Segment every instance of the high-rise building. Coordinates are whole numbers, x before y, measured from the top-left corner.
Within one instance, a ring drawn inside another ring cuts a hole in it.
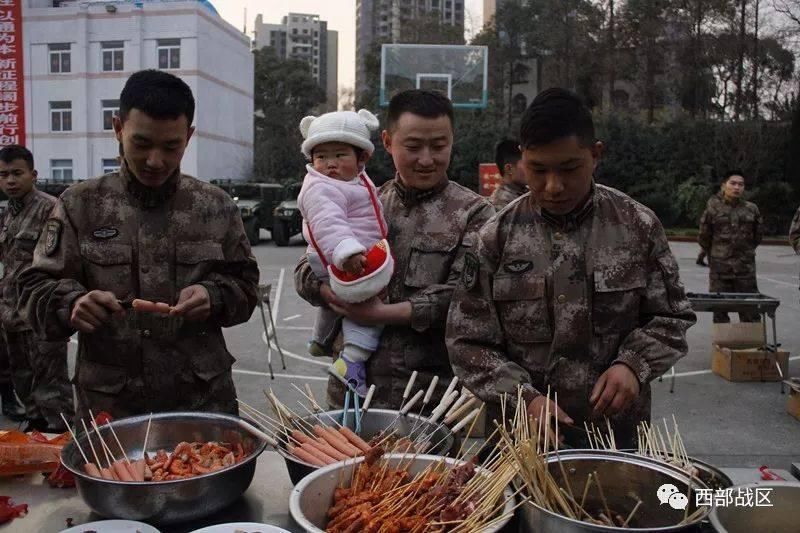
[[[320,19],[319,15],[296,13],[290,13],[283,17],[281,24],[264,23],[262,14],[257,15],[255,26],[255,47],[259,49],[266,47],[274,48],[278,56],[283,59],[291,58],[301,60],[308,63],[313,77],[326,92],[327,105],[331,109],[337,109],[338,67],[338,32],[327,28],[327,22]]]
[[[28,0],[23,4],[26,146],[34,152],[41,178],[66,181],[95,177],[118,167],[119,146],[112,127],[114,115],[118,113],[120,92],[130,74],[143,69],[160,69],[175,74],[191,87],[196,101],[195,132],[182,161],[182,171],[205,180],[248,178],[252,170],[254,133],[253,60],[248,37],[221,18],[208,0],[71,0]]]
[[[403,27],[424,16],[438,15],[441,23],[458,27],[464,31],[465,0],[356,0],[356,91],[360,91],[365,82],[365,58],[376,41],[391,43],[401,42]]]

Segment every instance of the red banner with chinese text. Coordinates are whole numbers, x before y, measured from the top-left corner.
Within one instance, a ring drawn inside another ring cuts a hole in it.
[[[479,194],[482,196],[490,196],[499,185],[501,182],[501,176],[495,163],[481,163],[479,166]]]
[[[23,52],[23,39],[22,0],[0,0],[0,146],[15,144],[25,145],[24,75]]]

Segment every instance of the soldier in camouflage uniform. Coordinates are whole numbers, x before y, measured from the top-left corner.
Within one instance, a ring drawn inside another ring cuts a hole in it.
[[[796,254],[800,254],[800,209],[799,207],[795,214],[791,223],[789,235],[789,239],[792,246]]]
[[[36,338],[29,323],[17,311],[16,281],[20,272],[31,264],[34,248],[56,199],[34,188],[37,174],[31,152],[21,145],[11,145],[0,149],[0,186],[9,198],[8,208],[2,216],[0,236],[0,260],[3,266],[0,284],[0,315],[11,371],[11,379],[25,409],[25,415],[28,420],[26,431],[34,430],[60,432],[66,429],[60,417],[60,412],[70,417],[74,413],[72,392],[67,373],[67,338],[49,342]]]
[[[453,289],[461,274],[465,252],[473,246],[477,230],[495,213],[487,201],[475,193],[448,180],[446,172],[449,164],[453,138],[452,105],[448,99],[435,92],[412,90],[395,95],[389,106],[387,129],[382,133],[384,145],[393,158],[397,173],[394,179],[384,184],[379,192],[388,226],[388,238],[395,260],[395,274],[389,286],[386,303],[376,299],[362,304],[348,305],[337,301],[327,285],[320,284],[304,257],[294,272],[297,292],[313,305],[329,305],[341,314],[363,324],[386,324],[378,348],[367,364],[367,382],[377,385],[372,405],[399,409],[404,388],[413,370],[419,372],[415,388],[427,387],[434,375],[441,379],[433,401],[437,402],[453,375],[444,343],[444,327]],[[343,392],[337,381],[329,381],[328,402],[334,406],[341,406]]]
[[[489,198],[490,203],[494,206],[497,211],[501,210],[512,201],[526,193],[528,189],[524,174],[518,166],[521,155],[519,149],[519,143],[512,140],[506,139],[499,142],[495,150],[495,162],[501,175],[502,182]]]
[[[562,424],[567,445],[586,447],[585,433],[567,426],[587,422],[606,428],[604,417],[609,417],[615,432],[617,447],[636,447],[636,424],[650,418],[651,383],[687,353],[685,332],[695,321],[661,224],[652,211],[616,190],[594,183],[592,176],[603,146],[595,141],[591,113],[574,94],[562,89],[550,89],[540,94],[526,111],[521,124],[524,169],[532,191],[497,215],[480,231],[476,249],[467,253],[462,281],[453,298],[446,331],[447,347],[456,375],[497,413],[497,405],[503,393],[515,394],[520,385],[529,415],[540,417],[551,390],[550,409]]]
[[[226,346],[221,329],[247,321],[256,305],[259,273],[236,206],[221,189],[181,173],[179,165],[193,131],[194,99],[188,86],[172,74],[150,70],[131,75],[120,96],[120,116],[114,118],[114,128],[123,154],[121,170],[70,187],[61,197],[47,223],[46,233],[37,245],[32,266],[21,275],[19,294],[36,330],[50,338],[60,338],[80,330],[75,382],[80,416],[85,416],[87,409],[109,411],[115,418],[150,412],[183,410],[238,413],[231,369],[234,360]],[[129,310],[125,305],[135,298],[168,303],[174,307],[169,316]]]
[[[741,198],[746,185],[740,171],[732,171],[727,174],[721,186],[721,191],[709,200],[701,219],[698,241],[702,249],[708,254],[710,271],[710,292],[759,293],[756,278],[755,250],[762,238],[762,218],[756,205]],[[760,314],[751,312],[738,313],[742,322],[756,322],[760,320]],[[724,312],[713,312],[714,323],[730,322],[728,314]]]

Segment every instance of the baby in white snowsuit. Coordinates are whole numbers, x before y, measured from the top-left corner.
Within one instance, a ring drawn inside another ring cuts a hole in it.
[[[363,169],[375,149],[370,139],[370,131],[379,128],[378,118],[363,108],[357,113],[350,111],[331,112],[318,117],[304,117],[299,127],[305,140],[302,145],[303,154],[311,160],[297,201],[303,218],[303,235],[310,244],[307,251],[311,268],[320,280],[328,282],[338,298],[349,303],[362,302],[377,295],[387,286],[393,272],[393,260],[386,241],[387,227],[376,188]],[[315,356],[329,356],[339,320],[341,318],[344,346],[339,358],[331,365],[331,369],[351,384],[359,395],[364,396],[367,391],[365,363],[377,348],[383,326],[362,326],[326,307],[320,307],[317,314],[308,352]]]

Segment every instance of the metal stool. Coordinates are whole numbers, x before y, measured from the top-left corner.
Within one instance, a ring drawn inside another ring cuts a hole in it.
[[[278,341],[270,302],[271,284],[259,284],[258,289],[258,306],[260,310],[267,348],[267,361],[271,379],[275,380],[271,361],[273,348],[272,343],[274,341],[275,348],[278,352],[280,356],[283,370],[286,370],[284,355]],[[266,313],[263,305],[266,304]],[[269,316],[269,322],[267,319],[267,312]]]

